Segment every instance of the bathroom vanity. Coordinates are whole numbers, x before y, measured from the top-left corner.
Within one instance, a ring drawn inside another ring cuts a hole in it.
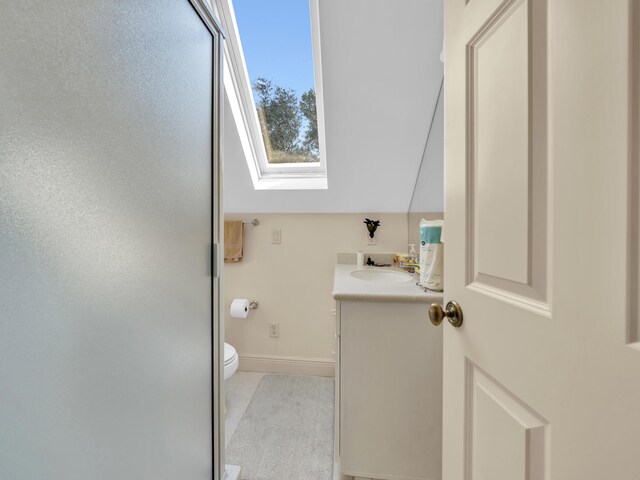
[[[428,307],[433,302],[442,303],[442,294],[425,291],[416,285],[417,277],[394,268],[372,267],[338,264],[335,270],[333,295],[336,302],[336,456],[343,479],[352,477],[393,480],[437,480],[441,479],[442,393],[442,328],[434,327],[428,319]]]

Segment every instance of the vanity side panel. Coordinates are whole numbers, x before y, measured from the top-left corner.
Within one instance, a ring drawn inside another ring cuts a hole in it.
[[[334,463],[340,466],[340,429],[341,419],[340,396],[341,389],[340,364],[340,360],[341,356],[340,352],[341,348],[341,302],[336,300],[335,313],[335,385],[334,418]]]

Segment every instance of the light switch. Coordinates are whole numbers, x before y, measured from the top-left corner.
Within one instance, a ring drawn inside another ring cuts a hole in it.
[[[280,244],[281,242],[281,230],[279,229],[273,229],[272,232],[272,244]]]

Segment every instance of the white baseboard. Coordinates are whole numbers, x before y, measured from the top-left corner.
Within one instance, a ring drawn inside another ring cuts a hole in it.
[[[331,377],[335,377],[335,361],[328,359],[309,359],[301,357],[276,356],[270,355],[239,354],[239,370],[244,371],[287,374]]]
[[[373,477],[366,473],[359,473],[350,472],[353,474],[342,474],[342,480],[374,480],[382,478],[390,480],[436,480],[423,477],[413,477],[403,476],[384,474],[377,474]]]

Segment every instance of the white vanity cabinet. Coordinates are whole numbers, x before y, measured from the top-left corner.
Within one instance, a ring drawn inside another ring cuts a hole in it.
[[[433,327],[428,318],[429,302],[386,301],[341,300],[337,302],[336,315],[337,345],[336,385],[336,452],[343,478],[356,477],[395,480],[441,480],[442,394],[442,327]],[[441,296],[434,296],[432,300],[442,302]]]

